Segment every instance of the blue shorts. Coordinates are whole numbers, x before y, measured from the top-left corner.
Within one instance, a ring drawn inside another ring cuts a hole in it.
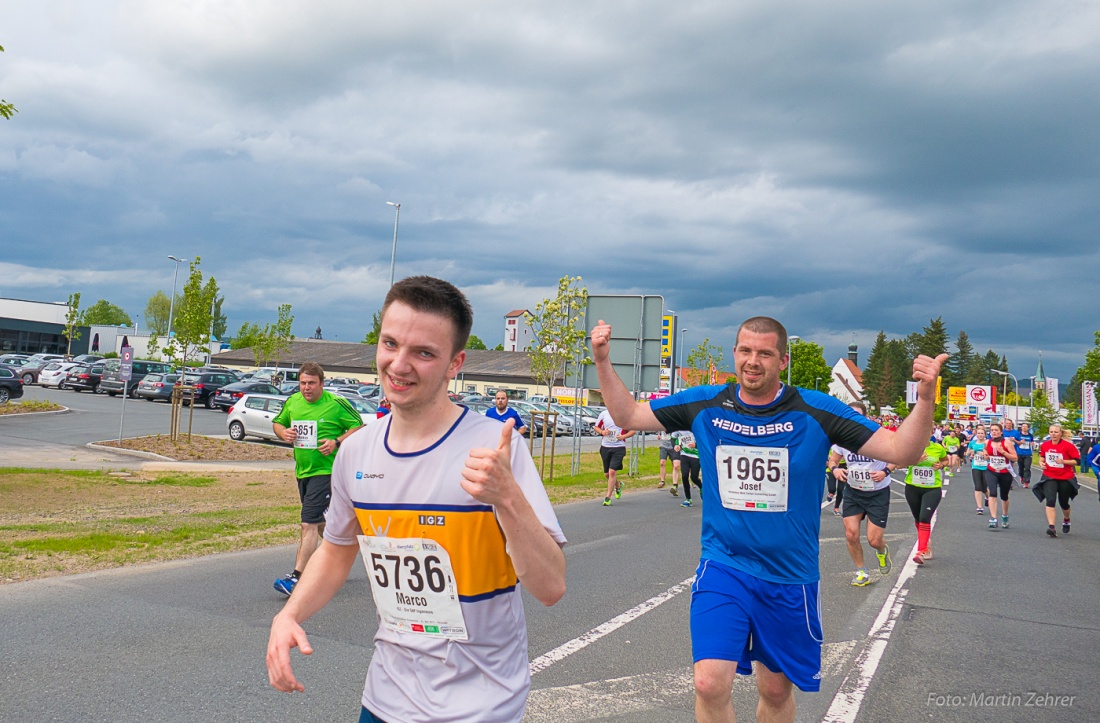
[[[783,674],[803,692],[817,692],[820,688],[821,649],[823,640],[818,583],[806,584],[785,584],[766,581],[711,560],[702,559],[698,568],[692,590],[691,611],[691,636],[694,662],[709,659],[736,661],[738,674],[752,675],[751,661],[759,661],[772,671]]]

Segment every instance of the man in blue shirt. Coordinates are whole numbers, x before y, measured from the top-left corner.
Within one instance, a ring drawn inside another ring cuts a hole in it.
[[[691,619],[697,720],[735,721],[731,692],[735,674],[751,675],[754,660],[759,698],[757,719],[794,721],[794,685],[805,691],[819,691],[822,632],[818,604],[821,474],[831,443],[901,467],[917,463],[932,432],[936,379],[947,356],[914,359],[912,376],[918,383],[918,402],[898,430],[889,432],[826,394],[784,386],[780,374],[788,366],[787,331],[777,320],[756,316],[740,325],[733,350],[738,384],[695,387],[659,400],[637,404],[608,359],[611,328],[601,320],[591,333],[593,355],[605,404],[624,428],[642,431],[692,431],[698,444],[703,475],[702,557],[693,588]]]
[[[510,419],[515,421],[515,430],[523,436],[526,432],[526,428],[520,415],[513,409],[508,406],[509,399],[507,393],[503,390],[498,390],[495,395],[495,407],[489,408],[486,412],[486,416],[497,420],[503,423]]]

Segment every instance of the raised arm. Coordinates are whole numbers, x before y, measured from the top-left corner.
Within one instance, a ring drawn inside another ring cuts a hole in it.
[[[600,384],[600,390],[609,413],[619,427],[625,430],[646,431],[666,431],[654,415],[648,402],[640,403],[636,402],[631,393],[615,372],[609,358],[609,347],[611,335],[611,327],[600,319],[591,333],[593,356]]]
[[[948,354],[942,354],[934,359],[921,354],[913,361],[913,379],[918,382],[918,400],[913,409],[894,433],[881,428],[858,450],[861,455],[902,466],[914,464],[920,459],[932,432],[935,408],[935,387],[942,365],[948,358]]]

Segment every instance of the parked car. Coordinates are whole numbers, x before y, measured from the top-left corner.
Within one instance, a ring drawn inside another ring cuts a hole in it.
[[[215,400],[218,390],[225,386],[237,383],[236,377],[226,372],[207,372],[197,373],[185,372],[179,384],[194,387],[194,395],[195,403],[204,405],[209,409],[216,409],[216,404]]]
[[[364,425],[368,425],[378,420],[379,418],[377,413],[379,404],[376,401],[353,397],[348,398],[352,405],[360,415]]]
[[[174,372],[172,366],[166,363],[150,360],[133,360],[131,368],[131,379],[127,382],[122,381],[120,372],[121,360],[114,358],[104,361],[104,370],[100,385],[100,390],[113,397],[125,391],[128,396],[133,396],[138,386],[146,375],[154,373],[165,374]]]
[[[235,403],[228,411],[227,425],[229,436],[234,440],[240,441],[250,436],[279,441],[273,429],[273,420],[283,408],[286,398],[280,395],[266,394],[246,394]]]
[[[334,377],[332,378],[325,378],[323,385],[326,387],[336,387],[357,386],[360,384],[358,380],[345,377]]]
[[[38,380],[38,384],[43,387],[55,387],[59,389],[65,389],[65,383],[69,370],[78,365],[74,362],[54,361],[46,365],[39,373]]]
[[[91,363],[103,360],[105,358],[101,355],[91,354],[82,354],[75,357],[70,361],[77,363]]]
[[[282,383],[279,387],[279,393],[285,396],[289,396],[299,391],[299,383],[296,381],[288,381]],[[245,381],[250,381],[246,379]]]
[[[20,399],[23,395],[23,383],[16,370],[8,366],[0,366],[0,404],[5,404],[12,399]]]
[[[277,377],[281,382],[286,381],[298,381],[298,370],[289,368],[262,367],[253,372],[251,377],[246,378],[253,381],[265,381],[279,385],[274,381]],[[243,376],[242,381],[246,379]]]
[[[247,382],[235,382],[222,387],[217,392],[214,398],[214,405],[226,412],[246,394],[258,394],[281,395],[280,389],[266,382],[259,382],[249,381]]]
[[[36,354],[29,357],[26,362],[20,369],[20,376],[24,385],[33,384],[37,382],[39,374],[50,362],[57,360],[64,360],[63,355],[57,354]]]
[[[175,373],[152,373],[145,376],[138,385],[135,391],[135,396],[151,402],[159,400],[170,402],[174,388],[182,375]]]
[[[30,356],[31,355],[10,353],[8,354],[0,355],[0,364],[7,365],[13,367],[22,367],[28,363]]]
[[[98,393],[105,365],[102,361],[88,364],[79,364],[69,369],[66,381],[66,387],[75,392],[86,390]]]
[[[378,399],[381,395],[381,388],[376,384],[354,384],[345,386],[332,386],[328,388],[331,391],[349,396],[354,396],[365,399]]]

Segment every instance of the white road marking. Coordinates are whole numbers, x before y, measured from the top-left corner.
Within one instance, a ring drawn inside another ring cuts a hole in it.
[[[903,608],[909,591],[908,585],[915,575],[917,566],[912,557],[916,552],[919,542],[915,542],[899,575],[898,580],[888,596],[868,635],[870,641],[857,657],[851,671],[842,683],[823,719],[823,723],[854,723],[863,701],[883,656],[893,630]],[[931,525],[934,530],[938,515],[938,509],[932,518]],[[943,489],[943,497],[947,497],[947,491]]]
[[[524,719],[525,723],[571,723],[661,709],[678,710],[690,710],[694,700],[694,688],[691,668],[685,668],[572,685],[531,690]],[[822,651],[822,676],[841,676],[847,667],[848,660],[858,641],[853,640],[826,644]],[[737,675],[734,680],[734,688],[755,689],[754,677]]]
[[[694,580],[694,576],[678,584],[593,629],[531,661],[529,674],[534,675],[605,636],[631,622],[689,588]]]

